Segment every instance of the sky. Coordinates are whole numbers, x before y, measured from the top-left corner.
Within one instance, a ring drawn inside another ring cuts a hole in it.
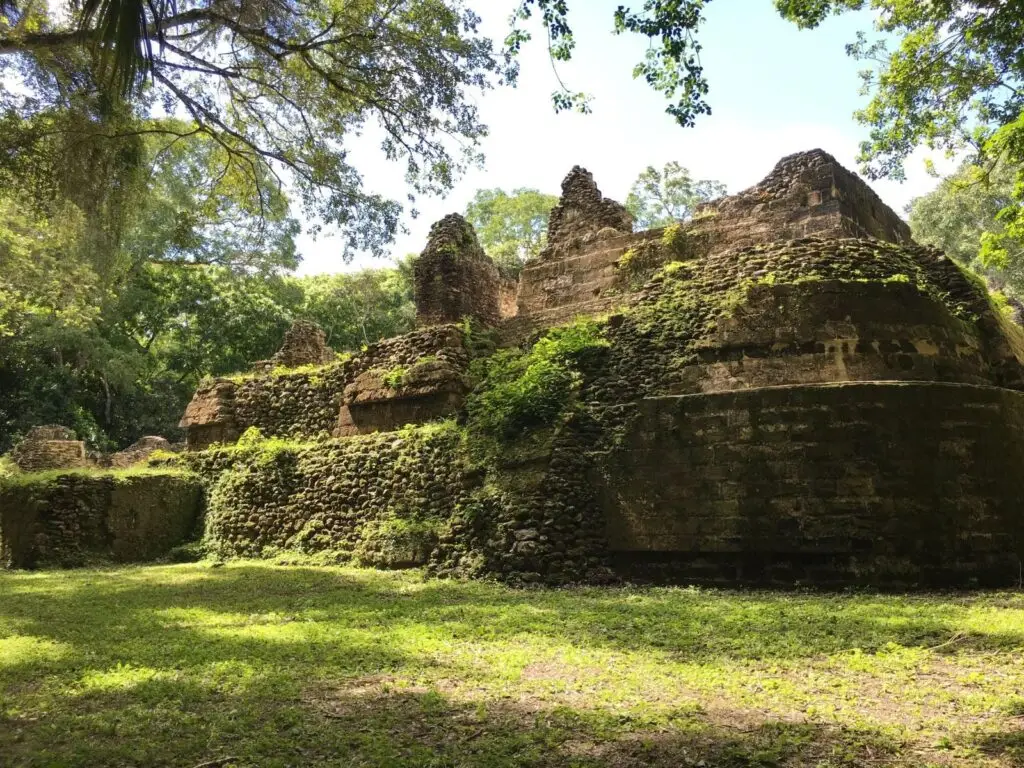
[[[575,164],[590,169],[604,195],[622,202],[636,176],[650,164],[659,168],[673,159],[689,169],[696,178],[717,179],[734,194],[765,177],[779,158],[791,153],[821,147],[853,171],[858,147],[868,130],[855,122],[853,112],[867,100],[859,94],[861,64],[847,56],[843,47],[861,30],[871,32],[871,17],[867,11],[830,19],[816,30],[800,30],[777,15],[770,0],[721,0],[709,4],[699,38],[703,47],[701,61],[710,84],[712,115],[699,117],[695,128],[682,128],[664,111],[668,101],[632,76],[633,66],[642,59],[646,41],[634,35],[615,36],[611,31],[614,9],[621,0],[572,0],[569,5],[577,45],[572,62],[559,65],[559,74],[569,88],[593,95],[592,114],[555,113],[549,96],[557,85],[541,34],[524,52],[519,87],[494,89],[473,97],[490,132],[480,145],[486,159],[483,167],[466,173],[446,197],[418,199],[419,217],[403,219],[409,233],[399,235],[390,253],[397,258],[424,248],[431,223],[452,212],[463,212],[477,189],[530,187],[557,195],[563,178]],[[389,260],[360,254],[345,264],[339,239],[323,233],[315,239],[305,234],[298,239],[302,274],[345,271],[370,266],[388,266]],[[401,163],[388,163],[365,140],[358,148],[356,164],[371,190],[403,201],[407,192]],[[929,192],[938,182],[925,172],[923,153],[908,161],[906,182],[876,181],[871,186],[899,214],[913,197]],[[471,4],[483,20],[481,32],[499,42],[507,32],[509,15],[518,0],[474,0]],[[939,170],[952,170],[948,164],[935,157]]]

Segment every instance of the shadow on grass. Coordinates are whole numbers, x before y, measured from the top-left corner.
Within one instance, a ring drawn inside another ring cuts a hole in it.
[[[467,670],[454,667],[431,671],[445,657],[441,645],[502,643],[514,648],[523,640],[657,654],[691,661],[800,659],[857,647],[868,650],[889,645],[934,647],[960,632],[956,646],[997,650],[1024,646],[1024,625],[965,635],[960,624],[972,604],[995,598],[1004,609],[1024,609],[1024,598],[977,596],[803,596],[793,593],[607,589],[516,591],[492,584],[420,581],[415,574],[235,564],[217,569],[200,566],[38,574],[0,574],[0,766],[191,766],[229,754],[240,758],[237,765],[536,766],[794,766],[925,765],[919,754],[904,758],[901,744],[881,732],[760,719],[735,711],[684,710],[650,717],[588,702],[558,707],[520,693],[505,699],[465,684],[450,691],[416,687],[417,679],[459,677]],[[1012,731],[979,745],[1003,765],[1020,765],[1021,737]],[[25,649],[4,659],[4,637],[51,643],[57,650],[50,654]]]
[[[224,629],[248,624],[267,613],[281,621],[339,622],[353,631],[364,630],[385,638],[392,628],[422,623],[457,640],[495,641],[523,636],[550,637],[580,645],[626,651],[661,651],[678,660],[719,658],[793,659],[859,648],[868,652],[891,644],[932,648],[957,636],[956,649],[1003,650],[1024,646],[1024,623],[966,631],[959,625],[972,604],[997,604],[1000,608],[1024,610],[1024,595],[827,595],[784,592],[606,588],[522,591],[479,582],[421,581],[418,574],[237,564],[219,569],[205,567],[145,568],[36,576],[8,576],[0,582],[0,618],[14,621],[24,633],[64,641],[106,636],[111,625],[131,628],[136,633],[159,630],[164,644],[190,622],[174,614],[194,609],[223,614]]]
[[[70,708],[58,710],[31,722],[0,718],[0,758],[5,766],[193,766],[232,757],[224,766],[482,766],[493,768],[520,766],[559,766],[627,768],[701,766],[705,768],[770,768],[774,766],[915,766],[919,763],[901,758],[902,745],[878,732],[771,720],[753,721],[725,712],[679,711],[656,725],[642,718],[595,709],[541,706],[530,702],[456,698],[433,690],[389,690],[385,683],[305,694],[297,700],[283,695],[272,678],[247,690],[218,695],[193,684],[150,681],[123,692],[86,694]]]

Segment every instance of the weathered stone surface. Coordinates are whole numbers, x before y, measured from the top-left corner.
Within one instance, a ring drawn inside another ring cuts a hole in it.
[[[32,472],[56,469],[78,468],[87,466],[89,463],[84,442],[76,440],[74,432],[68,428],[57,425],[45,425],[31,428],[20,442],[11,452],[11,458],[21,471]]]
[[[558,204],[551,212],[549,219],[547,245],[537,258],[542,261],[564,256],[579,249],[633,230],[632,217],[621,204],[602,195],[589,171],[576,165],[563,181],[561,198]]]
[[[192,534],[202,506],[202,489],[197,479],[175,474],[114,475],[70,473],[54,477],[47,475],[6,487],[0,486],[0,566],[22,568],[86,565],[98,561],[131,562],[152,560],[165,554]]]
[[[165,438],[158,436],[144,436],[124,450],[110,455],[109,460],[109,466],[116,468],[124,468],[144,462],[153,452],[158,450],[170,452],[174,450],[174,446]]]
[[[254,366],[254,370],[269,372],[276,368],[294,368],[311,365],[323,365],[335,360],[335,353],[326,343],[326,336],[323,330],[314,322],[297,319],[287,331],[281,347],[270,360],[257,362]]]
[[[955,384],[874,382],[853,384],[763,388],[736,392],[650,399],[640,402],[625,438],[625,449],[610,455],[595,474],[601,486],[609,546],[618,567],[634,575],[716,582],[843,583],[853,582],[909,586],[924,584],[1011,584],[1019,572],[1018,554],[1024,541],[1024,492],[1016,481],[1024,454],[1024,394],[1004,389]]]
[[[460,406],[466,387],[464,376],[470,357],[463,328],[453,324],[429,326],[373,345],[346,360],[331,363],[318,369],[250,376],[236,381],[221,379],[202,385],[189,405],[180,425],[187,430],[188,450],[201,450],[216,443],[233,443],[250,427],[258,428],[264,435],[310,439],[319,437],[342,436],[392,429],[449,414]],[[354,421],[344,392],[365,374],[372,372],[357,389],[374,388],[379,397],[362,396],[356,405],[357,417]],[[400,378],[413,373],[409,388],[389,388],[381,382],[374,387],[371,382],[387,374]],[[402,403],[392,408],[386,404],[391,400]]]
[[[427,246],[415,263],[415,298],[417,310],[417,324],[421,326],[458,322],[467,317],[493,326],[502,317],[501,302],[502,282],[496,267],[480,246],[474,228],[460,214],[450,214],[432,225]]]
[[[666,259],[710,258],[727,251],[812,236],[826,238],[868,237],[892,243],[910,243],[910,229],[858,176],[842,167],[833,157],[820,149],[783,157],[768,176],[752,188],[705,205],[676,235],[676,251]],[[518,297],[519,311],[511,330],[545,327],[575,315],[604,313],[630,290],[617,266],[626,253],[660,241],[664,231],[656,230],[630,235],[623,222],[599,239],[587,216],[578,216],[569,223],[558,223],[551,236],[573,243],[573,247],[551,246],[541,259],[524,267]],[[595,234],[590,241],[578,232]]]
[[[189,450],[201,450],[217,443],[230,443],[236,441],[243,431],[235,417],[235,403],[236,383],[225,379],[217,379],[201,385],[188,405],[179,425],[186,430],[186,442]]]

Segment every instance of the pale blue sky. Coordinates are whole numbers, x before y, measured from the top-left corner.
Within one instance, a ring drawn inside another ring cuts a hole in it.
[[[700,34],[713,114],[699,119],[696,128],[682,129],[664,111],[665,99],[631,77],[632,66],[641,59],[646,42],[635,36],[611,34],[613,10],[620,0],[573,0],[570,4],[578,45],[572,62],[558,69],[568,86],[594,95],[592,115],[554,114],[549,96],[556,84],[542,39],[536,41],[525,51],[519,88],[490,90],[477,99],[483,120],[492,131],[481,146],[487,158],[483,168],[470,170],[445,199],[420,199],[418,219],[405,218],[410,233],[398,237],[391,253],[398,256],[422,250],[431,223],[452,211],[462,211],[477,189],[531,187],[557,194],[561,180],[575,163],[590,169],[604,194],[623,201],[633,180],[644,167],[677,160],[700,178],[713,178],[727,184],[730,194],[758,182],[784,154],[821,146],[851,169],[865,129],[854,121],[851,113],[865,101],[859,94],[858,63],[846,56],[843,45],[853,40],[858,29],[870,30],[871,17],[865,12],[832,19],[814,31],[801,31],[777,17],[770,0],[718,0],[708,6],[707,21]],[[345,265],[338,240],[322,233],[316,240],[303,236],[299,242],[303,274],[387,265],[387,260],[362,256]],[[401,201],[406,193],[401,166],[387,163],[368,146],[355,153],[369,187]],[[908,164],[907,182],[874,182],[874,189],[899,213],[912,197],[928,192],[937,182],[923,171],[923,155]],[[515,0],[479,0],[473,4],[483,19],[484,32],[498,41],[504,36]]]

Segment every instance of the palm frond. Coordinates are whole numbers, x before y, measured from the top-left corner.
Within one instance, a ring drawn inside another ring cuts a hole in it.
[[[124,96],[129,95],[154,64],[153,42],[147,17],[147,8],[155,11],[155,7],[147,5],[147,0],[83,0],[80,25],[83,31],[88,31],[94,40],[100,56],[100,76]]]

